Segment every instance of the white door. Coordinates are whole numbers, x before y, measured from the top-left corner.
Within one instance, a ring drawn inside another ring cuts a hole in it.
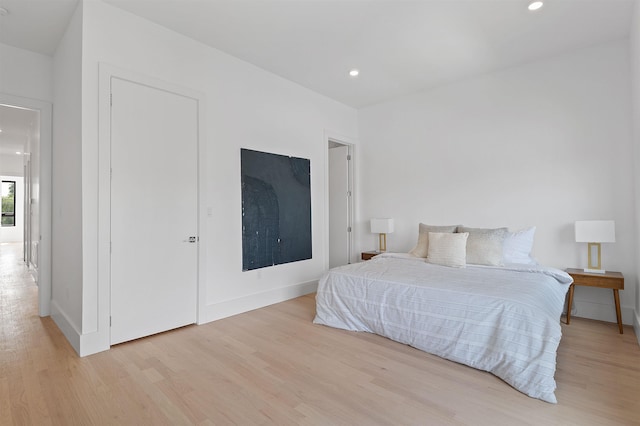
[[[344,145],[335,146],[329,148],[329,267],[332,268],[350,263],[350,207],[349,168],[349,147]]]
[[[196,99],[112,77],[111,143],[111,345],[191,324],[196,322],[197,296],[197,176],[198,106]]]

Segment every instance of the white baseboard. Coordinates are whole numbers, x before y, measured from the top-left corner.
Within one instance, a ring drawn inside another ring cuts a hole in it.
[[[609,322],[617,323],[616,311],[614,305],[596,303],[581,301],[576,301],[574,298],[574,308],[572,311],[572,316],[585,318]],[[635,314],[633,309],[622,306],[621,311],[622,320],[623,324],[630,325],[634,324],[634,318]]]
[[[202,324],[257,309],[315,292],[317,289],[318,281],[311,281],[251,295],[235,299],[225,301],[205,306],[205,312],[200,317],[198,324]]]
[[[28,270],[34,280],[38,286],[40,286],[39,279],[38,270],[36,266],[32,263],[28,263]]]
[[[315,292],[317,288],[318,281],[311,281],[251,295],[206,306],[205,311],[200,317],[198,324],[202,324],[267,306]],[[78,355],[83,357],[109,349],[110,345],[108,334],[96,332],[82,334],[56,302],[51,300],[51,317],[67,339]]]
[[[79,355],[82,357],[105,351],[110,349],[110,330],[104,330],[101,332],[97,331],[80,335],[81,339],[80,350]]]
[[[80,346],[81,338],[81,334],[77,328],[60,307],[55,300],[51,300],[51,317],[67,339],[78,355],[81,353]]]
[[[633,325],[637,340],[639,345],[640,345],[640,313],[636,311],[634,313],[634,320]]]
[[[110,349],[109,337],[110,338],[109,330],[104,330],[101,332],[94,332],[82,334],[56,302],[57,301],[51,300],[51,317],[67,339],[78,355],[82,357]]]

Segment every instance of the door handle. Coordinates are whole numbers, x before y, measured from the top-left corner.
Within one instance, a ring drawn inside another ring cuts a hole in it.
[[[195,236],[189,236],[187,240],[183,240],[183,242],[186,242],[193,243],[197,242],[197,237]]]

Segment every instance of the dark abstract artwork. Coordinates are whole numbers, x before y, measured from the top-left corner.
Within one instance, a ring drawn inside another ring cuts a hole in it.
[[[242,213],[242,231],[243,271],[250,270],[312,258],[310,171],[310,160],[245,149],[241,149]]]

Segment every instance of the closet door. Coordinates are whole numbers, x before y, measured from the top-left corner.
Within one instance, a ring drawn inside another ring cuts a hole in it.
[[[197,310],[197,189],[198,101],[189,97],[114,77],[111,82],[112,101],[111,118],[111,345],[195,323]]]

